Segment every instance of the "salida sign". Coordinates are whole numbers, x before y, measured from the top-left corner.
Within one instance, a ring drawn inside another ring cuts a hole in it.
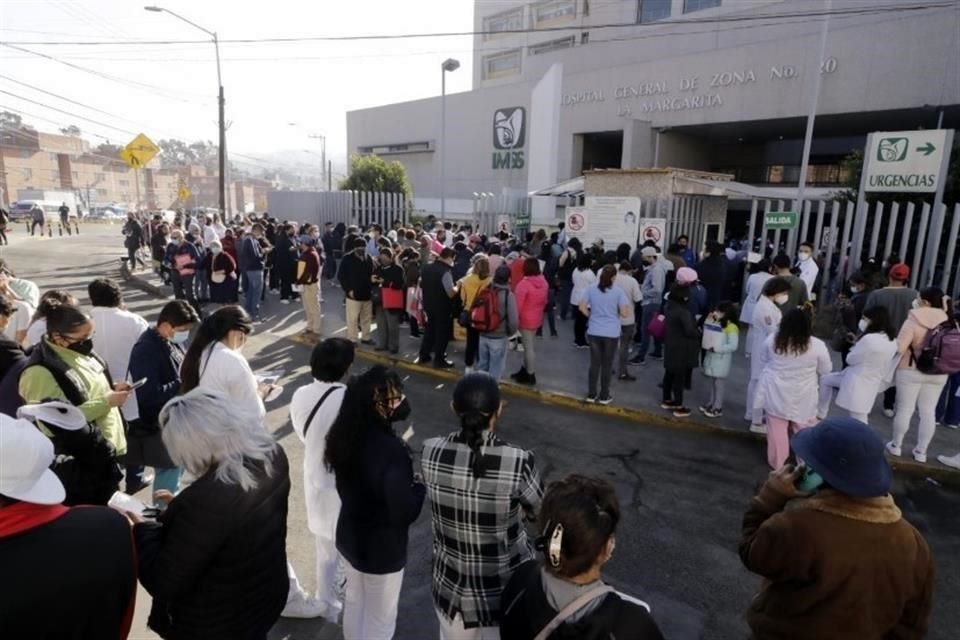
[[[525,165],[525,160],[523,148],[525,144],[526,124],[525,110],[523,107],[512,107],[495,110],[493,122],[493,145],[495,150],[492,156],[492,166],[493,170],[504,169],[522,169]]]
[[[878,132],[872,134],[871,141],[866,151],[869,162],[864,176],[865,190],[871,192],[936,192],[945,152],[947,131],[943,130],[924,131]]]

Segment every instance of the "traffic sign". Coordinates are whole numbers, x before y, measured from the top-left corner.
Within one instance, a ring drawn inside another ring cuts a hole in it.
[[[797,212],[791,211],[776,211],[765,213],[765,225],[768,230],[788,230],[797,228],[798,216]]]
[[[191,190],[185,184],[181,184],[178,189],[178,197],[180,201],[185,202],[189,199],[192,194]]]
[[[944,155],[947,150],[945,129],[922,131],[878,132],[873,134],[871,143],[866,151],[869,162],[865,163],[864,190],[870,192],[905,192],[920,193],[937,191]]]
[[[120,157],[131,167],[137,169],[143,167],[153,159],[160,150],[146,135],[141,133],[134,138],[129,144],[120,151]]]

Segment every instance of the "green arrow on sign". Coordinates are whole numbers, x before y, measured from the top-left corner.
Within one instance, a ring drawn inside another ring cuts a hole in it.
[[[928,142],[924,146],[916,148],[915,150],[922,153],[926,156],[930,155],[937,149],[932,143]]]

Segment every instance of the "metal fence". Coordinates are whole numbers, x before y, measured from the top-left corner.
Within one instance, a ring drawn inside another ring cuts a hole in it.
[[[387,229],[391,228],[393,221],[398,220],[405,225],[409,219],[409,207],[405,195],[396,193],[347,191],[321,192],[282,191],[270,191],[267,196],[269,214],[280,219],[295,220],[316,224],[322,224],[328,222],[365,227],[375,223]]]
[[[929,228],[934,207],[928,202],[877,202],[865,204],[859,213],[863,217],[857,225],[856,203],[851,201],[804,201],[802,209],[798,204],[777,200],[754,199],[751,208],[748,237],[753,241],[752,247],[771,248],[794,256],[801,241],[812,244],[823,262],[823,290],[835,289],[869,257],[884,259],[892,255],[911,266],[911,287],[936,285],[956,298],[960,292],[960,253],[957,246],[960,241],[960,203],[952,205],[938,204],[944,223],[940,230]],[[798,227],[793,229],[768,229],[765,223],[767,214],[790,210],[799,213]]]
[[[500,230],[502,224],[506,224],[509,230],[515,233],[519,230],[529,229],[531,217],[531,198],[523,196],[513,196],[504,194],[482,193],[474,193],[472,224],[477,233],[492,236]]]

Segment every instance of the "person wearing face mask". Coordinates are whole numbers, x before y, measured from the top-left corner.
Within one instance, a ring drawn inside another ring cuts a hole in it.
[[[228,304],[204,319],[184,358],[180,371],[182,381],[181,392],[186,393],[199,386],[223,393],[243,410],[253,414],[262,420],[266,413],[263,400],[273,389],[272,385],[260,384],[245,357],[240,352],[253,328],[249,315],[239,306]]]
[[[394,261],[393,251],[388,248],[381,248],[377,264],[373,277],[375,284],[380,290],[379,302],[376,306],[378,341],[377,351],[388,351],[392,354],[397,354],[399,350],[399,327],[400,317],[403,310],[404,270]]]
[[[378,224],[372,224],[369,229],[369,236],[365,246],[367,255],[372,259],[376,260],[379,255],[379,241],[383,232],[382,227]]]
[[[296,300],[299,296],[291,289],[296,277],[296,264],[298,256],[298,245],[295,239],[295,227],[291,224],[285,224],[277,237],[274,255],[274,263],[273,268],[277,273],[282,304],[289,304],[291,300]]]
[[[125,461],[127,465],[151,466],[155,470],[153,493],[163,490],[176,494],[178,488],[181,471],[172,461],[161,437],[158,417],[163,406],[178,394],[181,382],[180,368],[184,358],[184,347],[194,326],[200,321],[196,313],[185,301],[175,300],[166,304],[161,311],[155,326],[144,331],[133,346],[129,356],[129,373],[132,380],[146,379],[145,384],[136,390],[136,399],[139,410],[139,419],[129,424],[127,433],[128,449]]]
[[[791,269],[791,260],[786,254],[780,253],[774,257],[773,261],[774,271],[774,275],[787,281],[790,286],[787,299],[779,309],[784,313],[791,309],[803,306],[809,301],[809,297],[806,285],[801,279],[794,275]]]
[[[757,357],[768,337],[776,333],[782,318],[781,306],[788,301],[791,284],[786,280],[778,276],[767,281],[755,306],[748,336],[751,351],[750,378],[748,385],[745,419],[751,423],[750,430],[755,433],[766,434],[766,427],[763,422],[762,412],[753,410],[757,386],[762,373],[763,366]]]
[[[405,443],[394,431],[394,424],[406,421],[412,411],[397,373],[378,365],[349,380],[339,413],[327,436],[324,460],[328,469],[334,473],[341,507],[336,530],[336,546],[346,562],[346,589],[342,626],[345,640],[389,640],[394,636],[399,598],[407,558],[408,530],[421,512],[426,491],[422,480],[414,475],[410,451]]]
[[[887,309],[893,329],[898,332],[906,321],[915,301],[920,294],[917,290],[908,286],[911,274],[911,269],[907,264],[896,262],[887,270],[887,286],[871,291],[868,296],[865,304],[867,307],[882,306]],[[886,417],[893,418],[895,414],[896,396],[896,386],[884,391],[883,406],[883,412]]]
[[[264,236],[264,230],[262,225],[258,223],[252,225],[251,233],[244,235],[239,249],[239,268],[243,277],[244,301],[244,308],[249,316],[256,321],[259,317],[259,313],[264,285],[264,272],[267,253],[262,248],[261,241]]]
[[[819,266],[814,258],[814,248],[812,244],[804,242],[800,244],[798,254],[798,261],[799,277],[806,286],[808,300],[816,300],[815,287],[820,270]]]
[[[228,253],[224,252],[221,240],[213,240],[209,246],[209,252],[204,260],[205,266],[204,271],[209,282],[209,293],[211,302],[219,304],[237,304],[238,279],[235,261]]]
[[[76,406],[90,425],[99,433],[91,437],[105,441],[108,460],[78,460],[72,470],[60,476],[67,488],[69,503],[105,504],[117,487],[120,475],[116,462],[128,451],[122,416],[119,409],[132,394],[129,383],[113,381],[105,363],[93,350],[94,322],[76,306],[62,305],[52,310],[47,318],[47,335],[33,350],[18,378],[17,387],[23,403],[34,404],[52,400],[64,400]]]
[[[833,348],[840,353],[843,366],[847,366],[847,357],[855,342],[856,336],[860,334],[859,324],[862,318],[869,295],[867,277],[861,272],[856,272],[849,277],[848,284],[849,296],[840,295],[835,306],[839,312],[840,326],[836,328],[834,333]]]
[[[346,312],[347,338],[355,342],[361,340],[368,345],[371,341],[372,299],[372,279],[374,264],[367,254],[367,243],[358,237],[353,240],[352,251],[342,259],[338,277],[346,297]]]
[[[114,380],[140,380],[129,375],[131,350],[140,337],[149,327],[148,323],[140,316],[125,309],[121,292],[116,283],[109,279],[97,279],[89,283],[87,288],[92,306],[90,317],[98,330],[93,337],[94,351],[106,362],[108,370]],[[144,475],[144,468],[136,462],[126,461],[126,492],[132,495],[145,486]],[[121,408],[121,412],[127,425],[132,428],[139,420],[139,410],[136,394],[130,394],[128,400]]]
[[[186,299],[196,310],[200,309],[195,294],[194,280],[200,261],[199,251],[194,243],[187,240],[181,230],[174,230],[171,234],[171,243],[167,249],[167,260],[171,265],[171,279],[176,299]]]
[[[311,235],[304,235],[299,238],[300,254],[297,266],[297,275],[296,284],[301,287],[301,298],[306,319],[306,328],[303,333],[308,336],[320,336],[322,329],[322,322],[320,284],[320,274],[323,261],[317,249],[317,240]]]

